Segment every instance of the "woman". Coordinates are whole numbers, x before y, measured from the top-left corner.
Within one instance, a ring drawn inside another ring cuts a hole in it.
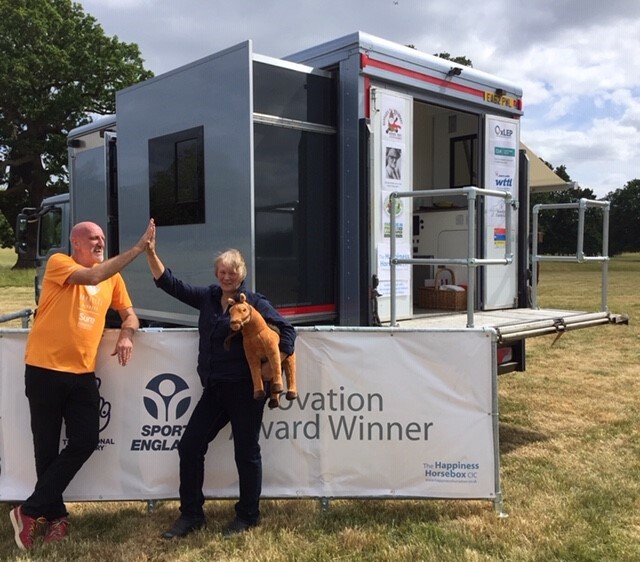
[[[147,257],[156,285],[170,295],[200,311],[198,323],[199,338],[198,371],[203,387],[203,393],[191,416],[178,447],[180,462],[180,516],[171,527],[161,535],[166,539],[183,537],[205,526],[203,485],[205,456],[209,444],[230,421],[233,434],[234,451],[239,480],[239,500],[235,505],[235,517],[225,531],[225,537],[246,531],[259,523],[259,508],[262,480],[262,466],[259,438],[265,402],[253,400],[253,387],[249,367],[244,354],[241,337],[230,338],[230,350],[225,350],[224,343],[230,331],[228,300],[243,292],[250,303],[264,316],[266,321],[280,329],[280,351],[283,358],[293,353],[296,334],[293,328],[262,295],[248,291],[244,285],[247,269],[240,251],[230,249],[218,255],[214,263],[214,273],[219,283],[204,287],[196,287],[180,281],[162,263],[156,253],[154,241],[147,247]]]

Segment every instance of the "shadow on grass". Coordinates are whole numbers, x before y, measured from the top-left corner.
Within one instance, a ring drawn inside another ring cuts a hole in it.
[[[499,423],[500,454],[507,454],[523,446],[533,443],[546,441],[550,438],[544,433],[505,423]]]

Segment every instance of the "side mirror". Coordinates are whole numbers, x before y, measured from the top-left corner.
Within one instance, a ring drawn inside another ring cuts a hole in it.
[[[15,248],[16,253],[20,255],[24,255],[27,250],[27,239],[28,217],[29,215],[23,212],[18,214],[16,222],[15,235],[16,235]]]

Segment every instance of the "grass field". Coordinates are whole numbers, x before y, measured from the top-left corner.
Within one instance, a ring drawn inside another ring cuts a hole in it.
[[[628,254],[613,259],[609,267],[609,309],[630,315],[630,325],[612,325],[568,332],[557,340],[554,335],[534,338],[527,341],[527,371],[499,377],[501,478],[506,518],[498,518],[490,501],[385,500],[333,501],[326,512],[313,500],[263,500],[263,522],[260,528],[226,542],[219,533],[233,513],[232,501],[207,501],[208,529],[179,542],[164,543],[157,535],[176,517],[176,502],[160,502],[152,513],[143,502],[70,503],[72,537],[67,542],[21,554],[15,545],[8,515],[11,506],[0,503],[0,560],[83,561],[316,561],[487,561],[546,562],[552,561],[629,562],[640,560],[640,347],[640,254]],[[541,268],[539,298],[541,307],[598,310],[600,306],[600,265],[543,263]],[[32,272],[7,272],[6,250],[0,252],[0,314],[32,306]]]
[[[16,255],[13,249],[0,248],[0,315],[10,314],[22,310],[35,308],[34,289],[34,282],[35,270],[10,270],[16,261]],[[22,327],[22,320],[13,320],[8,322],[0,324],[0,328],[18,328]]]

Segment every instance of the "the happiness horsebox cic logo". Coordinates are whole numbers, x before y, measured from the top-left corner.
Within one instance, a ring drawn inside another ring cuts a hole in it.
[[[131,445],[131,451],[170,451],[175,450],[186,426],[186,415],[191,403],[188,384],[180,376],[170,373],[162,373],[152,378],[145,387],[143,402],[146,412],[154,419],[154,423],[142,425],[139,439],[133,439]],[[185,423],[180,423],[184,419]]]

